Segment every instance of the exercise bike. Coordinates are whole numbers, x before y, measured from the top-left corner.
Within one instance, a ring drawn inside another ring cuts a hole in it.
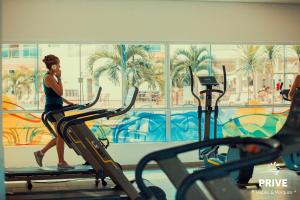
[[[198,103],[197,116],[198,114],[198,128],[199,142],[201,142],[212,139],[217,139],[217,120],[219,112],[219,108],[218,104],[221,98],[225,95],[227,82],[226,77],[226,71],[225,66],[222,66],[223,70],[223,90],[216,89],[212,88],[219,85],[219,84],[214,76],[198,76],[201,85],[206,87],[206,89],[199,92],[200,95],[205,94],[205,106],[202,110],[201,100],[199,96],[194,92],[194,81],[193,74],[191,66],[189,66],[189,70],[191,81],[191,91]],[[207,168],[224,164],[228,161],[237,160],[243,157],[247,157],[247,153],[242,150],[239,145],[231,144],[227,153],[219,153],[219,145],[211,146],[201,149],[199,149],[199,159],[204,161],[204,167]],[[259,183],[249,183],[249,181],[252,177],[254,166],[249,166],[251,167],[244,168],[238,171],[231,172],[231,177],[237,185],[241,188],[245,188],[248,186],[254,186],[259,188]],[[210,137],[211,115],[214,114],[213,119],[213,138]],[[201,135],[202,122],[201,118],[204,111],[204,136]],[[212,105],[212,95],[215,93],[219,94],[215,102],[214,107]]]

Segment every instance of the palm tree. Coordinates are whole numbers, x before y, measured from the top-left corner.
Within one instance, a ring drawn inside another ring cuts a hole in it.
[[[5,92],[10,92],[18,98],[16,99],[20,99],[23,97],[24,93],[27,93],[27,96],[28,98],[32,91],[31,88],[31,84],[32,84],[34,80],[34,76],[32,72],[28,72],[20,70],[16,70],[12,73],[10,73],[3,76],[3,80],[6,81],[7,81],[7,85],[4,89]]]
[[[188,50],[182,49],[178,49],[173,56],[170,61],[171,73],[172,86],[181,89],[185,86],[186,86],[190,85],[190,76],[187,72],[188,66],[192,66],[193,71],[196,72],[201,70],[205,70],[209,71],[209,67],[211,63],[213,58],[209,54],[207,48],[203,47],[191,46]],[[175,104],[178,104],[178,95],[176,94]]]
[[[271,81],[273,78],[273,73],[274,67],[277,63],[278,59],[282,56],[282,46],[271,45],[267,45],[266,47],[265,45],[265,54],[267,61],[264,72],[265,77],[266,75],[267,80]]]
[[[261,56],[260,51],[259,52],[260,48],[258,45],[244,45],[239,47],[240,52],[241,56],[240,58],[241,66],[239,69],[238,67],[238,71],[240,71],[248,76],[248,80],[252,78],[253,82],[253,98],[256,99],[256,93],[257,87],[256,89],[257,83],[257,72],[263,69],[261,66],[264,66],[264,61]]]
[[[297,54],[298,60],[298,73],[300,71],[299,67],[300,69],[300,45],[295,45],[293,46],[292,47],[292,48],[295,52]]]
[[[124,79],[126,83],[125,87],[138,86],[145,82],[149,83],[148,84],[149,88],[155,88],[158,86],[163,91],[162,73],[157,71],[157,67],[150,62],[148,55],[147,48],[142,45],[131,45],[127,48],[125,53],[126,57],[125,59],[126,65],[122,64],[122,45],[115,45],[115,51],[109,51],[105,50],[94,52],[96,53],[89,57],[88,66],[87,66],[90,72],[93,77],[96,88],[99,87],[99,78],[103,73],[107,72],[111,81],[115,84],[119,84],[121,79],[121,74],[125,73],[126,78]],[[95,66],[95,62],[101,59],[110,61],[106,62],[99,66]]]
[[[171,66],[171,74],[172,86],[174,86],[179,88],[190,85],[190,77],[188,73],[187,72],[188,66],[192,66],[193,71],[196,71],[205,70],[209,71],[209,67],[212,60],[212,56],[210,56],[208,51],[206,47],[201,47],[191,46],[189,50],[180,49],[176,51],[170,62]]]

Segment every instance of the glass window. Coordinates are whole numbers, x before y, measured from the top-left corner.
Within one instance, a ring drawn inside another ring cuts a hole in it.
[[[37,51],[38,53],[37,49],[37,45],[33,45],[27,44],[23,46],[23,56],[26,57],[37,57]]]
[[[23,57],[16,56],[12,57],[6,58],[2,60],[2,75],[3,101],[9,102],[15,106],[9,107],[9,110],[14,109],[18,110],[31,109],[37,109],[36,89],[35,78],[37,63],[36,64],[37,58],[29,58]],[[19,55],[19,49],[24,45],[20,44],[9,44],[10,51],[15,53],[15,55]]]
[[[286,63],[286,67],[285,72],[288,73],[299,73],[300,63],[300,45],[287,45],[285,49]]]
[[[80,81],[82,84],[80,89],[81,91],[81,102],[87,102],[91,101],[96,94],[100,85],[102,88],[101,99],[100,104],[96,104],[95,108],[99,107],[106,108],[114,108],[122,106],[122,84],[121,65],[121,53],[119,45],[107,44],[82,44],[81,47],[81,77]]]
[[[130,86],[137,86],[139,91],[135,105],[131,112],[116,118],[108,120],[101,119],[88,122],[88,125],[97,137],[108,137],[112,142],[119,143],[177,141],[198,141],[198,128],[196,108],[197,103],[190,90],[191,84],[187,66],[192,66],[194,77],[194,90],[196,94],[205,89],[200,83],[197,77],[209,75],[215,76],[219,84],[216,89],[223,89],[223,78],[222,66],[225,65],[227,74],[227,90],[220,102],[219,116],[217,120],[218,126],[218,137],[241,136],[270,137],[285,123],[289,102],[283,100],[279,92],[281,82],[284,89],[289,89],[299,73],[300,67],[300,45],[267,45],[245,44],[236,45],[200,44],[172,44],[168,46],[161,44],[138,44],[2,44],[2,62],[3,116],[4,121],[3,134],[4,145],[31,144],[42,144],[47,142],[52,138],[39,120],[40,112],[44,109],[45,99],[42,83],[44,75],[47,70],[42,60],[46,54],[54,54],[60,58],[64,91],[64,97],[74,103],[86,103],[92,101],[99,87],[103,87],[99,103],[91,109],[104,108],[115,108],[120,107],[125,99],[125,95]],[[166,96],[171,96],[171,108],[167,107]],[[171,88],[165,88],[166,76],[171,82]],[[166,74],[166,67],[170,67],[170,74]],[[213,97],[213,103],[219,95],[216,93]],[[202,121],[202,133],[204,128],[204,115]],[[204,95],[200,97],[204,107]],[[170,130],[166,130],[166,124],[170,125]],[[169,56],[164,52],[169,48]],[[211,128],[214,120],[211,116]],[[168,118],[165,113],[172,113]],[[165,65],[169,60],[170,66]]]
[[[197,141],[199,137],[198,132],[198,120],[197,113],[195,110],[197,109],[196,106],[194,110],[188,110],[184,109],[184,110],[173,111],[171,115],[171,141]],[[202,125],[202,133],[203,131],[203,123]]]
[[[194,99],[190,91],[190,75],[188,72],[188,67],[192,66],[194,76],[195,75],[206,75],[212,73],[211,68],[211,63],[213,58],[210,55],[209,45],[170,45],[170,75],[172,83],[172,106],[178,106],[190,104],[193,104]],[[197,94],[200,89],[197,81],[195,79],[195,90]]]
[[[107,137],[111,142],[118,143],[130,143],[153,142],[162,142],[166,141],[166,137],[165,116],[164,112],[160,111],[151,112],[147,111],[139,111],[137,112],[130,112],[126,114],[119,117],[113,118],[109,120],[103,119],[95,120],[91,122],[88,122],[88,125],[97,137]]]
[[[284,79],[285,75],[282,73],[274,73],[273,76],[272,83],[274,90],[273,94],[274,104],[280,104],[284,102],[282,96],[280,94],[280,89],[281,83],[284,83],[285,77]],[[283,85],[283,89],[287,89],[289,85],[285,84]]]
[[[142,45],[129,45],[125,47],[126,53],[126,70],[125,81],[129,87],[136,85],[139,89],[139,93],[135,105],[136,108],[155,107],[163,107],[165,104],[165,92],[164,88],[165,84],[164,75],[164,63],[165,55],[164,46],[157,44],[158,45],[153,44],[149,45],[146,44]]]
[[[20,45],[18,44],[13,44],[9,46],[10,56],[10,57],[14,58],[18,58],[20,55],[20,50],[19,52]]]
[[[223,137],[237,137],[235,136],[246,137],[269,138],[279,131],[285,121],[286,117],[277,113],[273,113],[271,108],[254,107],[248,108],[242,107],[240,108],[224,109],[220,112],[218,120],[222,125],[222,133]]]
[[[2,59],[8,58],[9,56],[9,48],[4,46],[3,44],[2,47]]]

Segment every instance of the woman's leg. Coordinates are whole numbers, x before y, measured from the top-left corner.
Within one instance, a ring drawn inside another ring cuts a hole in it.
[[[56,145],[57,138],[54,138],[40,151],[44,154],[51,148]]]
[[[56,139],[56,145],[58,156],[59,163],[63,163],[65,162],[64,159],[64,142],[60,135],[58,135]]]
[[[42,167],[43,166],[42,161],[45,153],[51,148],[56,145],[57,138],[53,138],[44,148],[39,151],[34,152],[34,155],[37,162],[40,167]]]
[[[56,139],[56,145],[58,157],[58,167],[61,169],[68,169],[75,168],[69,165],[68,164],[64,159],[64,141],[60,135],[58,135]],[[55,126],[56,128],[56,123]]]
[[[58,161],[59,163],[63,163],[64,161],[64,142],[63,140],[59,134],[57,134],[57,137],[55,139],[56,146],[58,157]],[[58,133],[56,125],[58,124],[54,123],[53,124],[56,130],[56,133]]]

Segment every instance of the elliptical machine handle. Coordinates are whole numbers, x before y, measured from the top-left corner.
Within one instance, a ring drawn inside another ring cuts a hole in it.
[[[225,65],[222,66],[223,71],[224,83],[223,94],[225,94],[227,86],[227,76],[226,72]]]
[[[214,137],[216,140],[217,136],[217,120],[219,112],[218,103],[221,98],[225,95],[227,84],[227,77],[226,72],[225,65],[222,66],[223,72],[223,79],[224,77],[223,84],[223,91],[218,92],[221,93],[219,97],[217,99],[215,103],[214,122]]]
[[[201,129],[202,125],[201,123],[202,121],[202,110],[201,101],[197,94],[194,93],[194,81],[192,68],[190,65],[188,68],[190,76],[191,82],[191,92],[193,96],[194,96],[198,103],[197,109],[198,129],[198,135],[200,142],[202,139]]]
[[[192,94],[196,99],[198,103],[198,106],[202,107],[201,106],[201,101],[199,97],[194,93],[194,80],[193,76],[192,67],[190,66],[188,67],[191,81],[191,92]]]
[[[280,94],[284,100],[288,101],[292,101],[288,98],[288,94],[290,90],[288,89],[282,89],[283,87],[283,82],[281,82],[280,87]]]
[[[223,90],[219,97],[218,97],[216,101],[215,106],[218,107],[218,103],[221,98],[225,95],[227,84],[227,77],[226,72],[225,65],[222,66],[223,70],[223,78],[224,76],[223,85],[224,85]]]

